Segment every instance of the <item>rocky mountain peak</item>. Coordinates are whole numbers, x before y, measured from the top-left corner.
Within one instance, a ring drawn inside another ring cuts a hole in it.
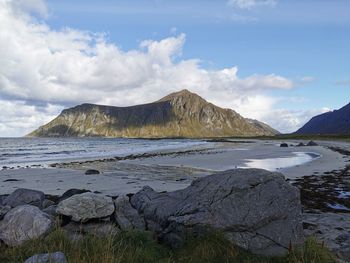
[[[182,91],[172,93],[158,100],[158,102],[170,101],[179,100],[179,99],[182,100],[192,101],[197,100],[205,101],[204,99],[195,93],[188,91],[190,90],[185,89],[181,90]]]
[[[277,133],[268,126],[264,124],[247,120],[231,109],[223,109],[207,101],[196,94],[185,89],[178,92],[172,93],[153,103],[124,107],[105,106],[90,104],[84,104],[65,110],[56,118],[49,123],[32,132],[29,136],[93,136],[146,138],[151,137],[215,137],[238,136],[253,136],[272,135]]]

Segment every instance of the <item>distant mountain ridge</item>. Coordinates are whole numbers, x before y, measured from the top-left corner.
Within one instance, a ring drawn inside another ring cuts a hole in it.
[[[255,120],[246,119],[231,109],[223,109],[208,102],[199,96],[187,90],[173,93],[153,103],[124,107],[105,106],[92,104],[84,104],[63,110],[61,114],[50,122],[27,135],[31,137],[62,137],[75,136],[79,137],[90,136],[113,137],[146,138],[179,137],[187,137],[192,138],[199,137],[257,136],[272,135],[279,133],[267,125]]]
[[[338,110],[336,110],[315,116],[294,134],[303,134],[307,135],[308,134],[312,135],[316,134],[325,135],[333,135],[337,134],[350,135],[350,103]]]

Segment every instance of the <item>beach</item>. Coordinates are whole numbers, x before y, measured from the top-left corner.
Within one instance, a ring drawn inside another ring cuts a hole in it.
[[[0,194],[8,194],[19,188],[24,188],[41,190],[47,194],[58,195],[71,188],[85,189],[113,196],[123,193],[135,193],[147,185],[158,191],[171,191],[187,187],[193,180],[217,172],[237,168],[260,168],[283,173],[286,178],[292,182],[305,176],[315,176],[342,169],[349,163],[349,157],[328,148],[335,147],[346,149],[350,149],[350,144],[345,142],[317,141],[318,146],[297,146],[300,142],[307,143],[306,141],[292,140],[288,141],[262,140],[224,140],[220,142],[194,145],[179,149],[170,148],[159,150],[152,150],[120,157],[98,158],[94,159],[91,155],[89,159],[71,160],[52,164],[46,167],[39,168],[35,167],[14,169],[1,169],[0,174]],[[97,169],[101,174],[85,175],[85,171],[89,169]],[[287,143],[290,147],[280,147],[280,143]]]
[[[272,189],[266,186],[273,194],[284,189],[298,193],[292,199],[298,206],[297,213],[298,221],[302,226],[299,232],[316,238],[341,258],[347,258],[348,242],[343,233],[350,232],[349,218],[350,206],[348,199],[350,195],[350,143],[338,141],[317,141],[311,146],[305,146],[309,141],[291,140],[282,141],[272,140],[236,140],[222,139],[191,143],[177,147],[164,147],[158,150],[148,146],[149,151],[136,151],[131,154],[93,156],[78,158],[67,158],[56,162],[53,158],[50,163],[36,164],[26,167],[5,167],[0,172],[0,198],[12,193],[17,189],[21,191],[27,191],[38,190],[44,193],[46,199],[57,200],[68,193],[90,191],[94,197],[103,196],[115,200],[119,198],[141,195],[145,190],[148,201],[148,194],[157,195],[182,196],[181,192],[192,188],[196,189],[198,182],[217,176],[236,181],[232,177],[238,174],[243,182],[245,169],[235,168],[262,168],[274,172],[283,173],[285,181],[282,176],[283,186]],[[260,201],[264,199],[261,195],[269,195],[269,191],[255,191],[260,196],[253,200]],[[256,173],[265,173],[266,171],[252,169],[245,175],[254,177]],[[287,191],[276,199],[283,203],[288,195]],[[244,192],[254,191],[259,188],[249,186]],[[277,179],[279,175],[271,174],[267,182],[272,178]],[[95,174],[85,174],[90,169],[94,170]],[[242,213],[246,210],[247,204],[242,206]],[[205,197],[209,189],[201,192]],[[281,211],[278,204],[276,211]],[[178,200],[172,204],[182,203]],[[287,213],[288,208],[282,210]],[[191,183],[198,178],[195,184]],[[290,183],[298,188],[291,187]]]

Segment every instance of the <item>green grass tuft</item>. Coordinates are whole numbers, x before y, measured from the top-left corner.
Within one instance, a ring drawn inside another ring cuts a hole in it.
[[[308,238],[305,243],[303,247],[293,250],[289,254],[288,259],[290,263],[336,263],[336,260],[333,254],[326,248],[325,248],[323,244],[318,243],[316,239],[314,238]]]
[[[155,240],[150,232],[130,231],[122,231],[117,234],[102,238],[92,235],[88,235],[83,238],[73,241],[69,240],[65,234],[61,229],[57,229],[44,238],[42,238],[28,242],[18,247],[12,247],[0,246],[0,263],[18,263],[23,262],[29,257],[35,254],[61,251],[65,253],[69,263],[237,263],[286,263],[331,263],[336,262],[334,257],[328,249],[321,245],[314,239],[308,239],[303,247],[291,251],[287,256],[278,258],[271,258],[254,255],[235,246],[226,240],[223,234],[218,232],[209,232],[204,236],[196,238],[188,238],[186,243],[180,248],[172,250],[164,245],[161,245]]]

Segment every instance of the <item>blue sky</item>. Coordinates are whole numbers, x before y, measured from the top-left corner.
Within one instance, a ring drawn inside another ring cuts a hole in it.
[[[48,23],[57,29],[67,26],[97,32],[107,32],[109,40],[126,50],[137,48],[140,41],[146,39],[161,39],[178,32],[186,33],[186,42],[183,52],[183,58],[200,58],[204,67],[214,69],[238,65],[242,77],[256,73],[263,74],[275,73],[293,79],[309,76],[315,80],[290,92],[290,96],[303,97],[311,101],[308,105],[297,105],[290,103],[289,108],[321,107],[338,108],[348,103],[350,99],[350,85],[336,85],[340,81],[350,79],[350,1],[342,0],[279,0],[274,7],[262,6],[246,10],[227,6],[227,1],[198,0],[194,1],[183,0],[177,1],[156,0],[136,1],[97,1],[87,0],[68,1],[64,0],[56,1],[50,0],[48,5],[53,15],[48,19]]]
[[[177,1],[155,0],[104,0],[100,1],[84,0],[69,1],[65,0],[29,0],[26,5],[8,6],[17,16],[8,19],[18,19],[18,11],[23,23],[22,36],[32,34],[35,39],[48,43],[47,39],[36,31],[32,33],[30,26],[46,26],[47,34],[60,41],[58,35],[63,33],[61,49],[67,53],[71,48],[71,44],[88,45],[92,52],[85,57],[79,56],[82,61],[102,56],[97,49],[96,43],[102,38],[104,47],[112,46],[121,52],[125,61],[136,61],[127,73],[120,74],[118,65],[104,70],[102,75],[105,79],[100,80],[91,90],[103,89],[104,93],[96,94],[95,99],[82,96],[81,100],[38,95],[34,92],[22,92],[10,86],[0,91],[0,98],[9,103],[18,103],[27,107],[35,107],[31,111],[47,115],[17,129],[16,135],[26,132],[50,118],[54,117],[62,108],[87,101],[91,102],[117,105],[147,102],[184,86],[191,89],[220,106],[232,108],[247,117],[258,118],[285,132],[291,132],[301,126],[312,116],[330,109],[339,108],[350,102],[350,1],[344,0],[209,0]],[[106,79],[117,74],[127,79],[130,74],[139,75],[140,66],[142,74],[150,70],[141,66],[139,56],[134,57],[134,53],[148,55],[152,65],[161,59],[160,66],[171,69],[172,74],[160,73],[161,77],[148,76],[133,84],[128,82],[112,85]],[[82,79],[72,83],[68,83],[52,70],[47,75],[61,83],[67,84],[59,89],[69,89],[72,94],[81,87]],[[3,127],[0,126],[0,136],[12,133],[16,129],[3,120]],[[239,72],[231,71],[234,80],[229,84],[225,78],[224,69],[231,69],[236,66]],[[49,94],[59,88],[46,82],[38,82]],[[180,72],[193,70],[197,73],[189,73],[189,79],[196,79],[195,85],[187,83],[184,72],[179,78]],[[157,54],[165,54],[160,59],[151,54],[151,42],[157,45]],[[127,96],[130,100],[106,99],[108,96]],[[47,65],[58,58],[55,56],[42,61],[40,65]],[[10,79],[7,83],[25,82],[11,79],[6,71],[3,76]],[[198,79],[199,73],[208,78],[209,84]],[[88,53],[85,47],[78,46],[79,52]],[[136,91],[145,96],[136,97],[130,93]],[[38,45],[33,47],[38,50],[45,47]],[[182,64],[192,64],[181,69]],[[67,70],[72,69],[71,65],[67,65]],[[71,74],[77,74],[73,68]],[[111,87],[105,90],[104,85]],[[177,86],[173,82],[182,83]],[[142,44],[144,40],[150,43]],[[279,115],[281,119],[273,118]],[[41,75],[42,68],[38,68]],[[127,86],[129,93],[125,91]]]

